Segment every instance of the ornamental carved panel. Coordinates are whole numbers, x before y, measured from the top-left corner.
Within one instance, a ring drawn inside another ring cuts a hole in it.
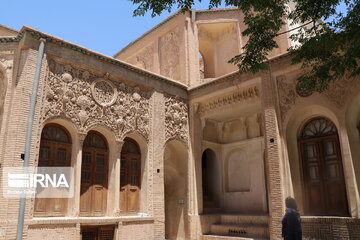
[[[181,141],[187,142],[188,136],[188,108],[186,102],[179,98],[167,95],[165,95],[165,113],[166,141],[173,139],[183,140]]]
[[[154,52],[154,46],[152,43],[151,45],[146,47],[142,50],[136,55],[136,62],[140,64],[147,70],[153,71],[154,70],[153,68],[154,62],[153,64]]]
[[[351,97],[353,93],[358,93],[360,86],[360,76],[352,77],[351,77],[347,75],[343,78],[330,83],[327,89],[324,93],[324,94],[337,108],[341,108],[345,106],[346,101]]]
[[[172,31],[167,33],[160,38],[160,63],[161,63],[160,67],[161,67],[160,71],[161,75],[168,77],[172,79],[179,80],[180,78],[180,54],[179,56],[180,48],[180,40],[179,33],[178,29],[176,29]]]
[[[95,126],[101,125],[111,129],[120,140],[127,134],[135,131],[139,133],[147,140],[149,135],[149,125],[150,117],[149,100],[151,96],[151,92],[142,90],[138,87],[131,87],[122,82],[115,81],[111,81],[108,75],[100,76],[86,70],[79,69],[72,66],[58,63],[53,60],[49,60],[49,69],[46,81],[45,92],[45,98],[42,117],[44,122],[48,118],[59,117],[68,119],[74,123],[80,132],[86,132]]]
[[[279,98],[280,105],[281,119],[284,120],[288,111],[290,110],[295,103],[297,98],[298,98],[298,95],[296,91],[296,82],[287,80],[285,76],[282,75],[276,78],[277,82]]]
[[[218,111],[219,109],[230,106],[234,104],[251,102],[259,100],[259,90],[258,86],[252,86],[229,94],[214,98],[205,102],[203,102],[198,105],[197,112],[200,116],[203,116],[209,113]]]

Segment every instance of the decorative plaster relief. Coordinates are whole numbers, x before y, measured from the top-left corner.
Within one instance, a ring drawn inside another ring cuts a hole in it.
[[[5,98],[7,87],[7,76],[9,73],[12,67],[13,61],[4,57],[5,58],[0,58],[0,131],[1,129],[2,121],[4,110]]]
[[[153,71],[153,66],[154,60],[153,62],[154,54],[154,44],[152,44],[146,47],[137,54],[136,55],[136,62],[140,64],[147,70]]]
[[[282,120],[284,120],[288,111],[289,111],[296,102],[299,97],[310,97],[313,92],[305,89],[300,89],[297,80],[293,79],[287,79],[284,75],[280,75],[282,76],[277,77],[277,82],[279,94],[279,98],[281,115]],[[330,83],[326,91],[320,94],[327,98],[338,108],[343,108],[346,102],[352,94],[358,92],[360,85],[359,77],[350,77],[346,76],[344,78]]]
[[[69,65],[65,65],[58,63],[53,60],[49,60],[49,69],[46,81],[45,94],[46,98],[44,104],[43,121],[53,117],[61,117],[69,119],[76,125],[80,132],[86,132],[96,125],[101,125],[110,129],[114,132],[118,139],[124,138],[127,133],[137,131],[147,139],[149,135],[149,121],[150,117],[149,102],[151,92],[142,90],[138,87],[131,87],[121,82],[110,81],[108,73],[103,78],[86,70],[77,69]]]
[[[8,58],[6,57],[0,57],[0,63],[4,69],[5,70],[10,70],[12,68],[13,64],[13,60],[9,58],[13,56],[9,56]]]
[[[179,31],[180,30],[176,29],[172,31],[167,33],[160,38],[160,46],[159,44],[160,52],[160,63],[161,63],[160,67],[161,67],[160,71],[161,75],[163,75],[172,79],[179,80],[180,80],[180,42]]]
[[[166,137],[166,141],[173,139],[183,140],[181,141],[187,142],[188,136],[187,124],[188,114],[188,108],[186,102],[177,97],[173,97],[165,94],[165,115]]]
[[[277,83],[279,96],[280,108],[281,116],[282,120],[284,120],[287,113],[295,103],[298,96],[296,93],[296,85],[294,81],[287,81],[286,77],[283,75],[277,77]]]
[[[357,93],[359,91],[360,83],[360,76],[355,77],[351,77],[347,75],[343,78],[330,83],[327,89],[324,93],[327,98],[334,103],[336,107],[340,108],[344,107],[346,102],[351,95],[355,92]]]
[[[214,98],[206,102],[200,103],[198,109],[198,114],[201,116],[209,113],[217,111],[220,108],[234,104],[241,103],[249,102],[257,100],[259,100],[259,91],[258,86],[253,86],[242,90],[226,95],[220,97]]]

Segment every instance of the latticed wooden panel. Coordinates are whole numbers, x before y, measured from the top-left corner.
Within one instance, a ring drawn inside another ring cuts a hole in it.
[[[113,240],[114,238],[114,226],[98,226],[96,227],[86,227],[82,228],[81,234],[82,236],[82,240]]]
[[[98,240],[113,240],[114,238],[114,227],[102,227],[104,228],[100,228],[98,232]]]

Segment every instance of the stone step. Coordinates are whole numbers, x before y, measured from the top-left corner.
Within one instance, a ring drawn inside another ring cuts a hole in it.
[[[200,240],[268,240],[268,238],[254,238],[238,237],[227,236],[211,235],[201,235],[200,238]]]
[[[220,222],[223,224],[236,224],[240,225],[245,224],[258,224],[267,225],[269,217],[268,216],[258,215],[245,215],[227,214],[221,214],[220,218],[221,218]]]
[[[232,236],[238,237],[257,238],[268,238],[269,234],[268,229],[268,225],[266,224],[253,224],[249,223],[251,224],[244,224],[240,225],[234,224],[212,224],[210,228],[210,231],[211,235]]]

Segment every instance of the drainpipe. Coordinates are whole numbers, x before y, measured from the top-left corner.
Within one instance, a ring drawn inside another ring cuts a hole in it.
[[[33,120],[34,119],[36,103],[39,83],[42,64],[43,54],[44,56],[45,39],[41,38],[38,52],[38,56],[36,68],[35,72],[34,81],[31,98],[30,108],[27,123],[26,141],[25,146],[25,153],[23,167],[23,173],[26,174],[28,173],[31,143],[32,134]],[[20,196],[19,212],[18,217],[18,222],[17,229],[16,240],[22,240],[23,236],[24,218],[25,214],[26,196],[25,189],[23,189]]]

